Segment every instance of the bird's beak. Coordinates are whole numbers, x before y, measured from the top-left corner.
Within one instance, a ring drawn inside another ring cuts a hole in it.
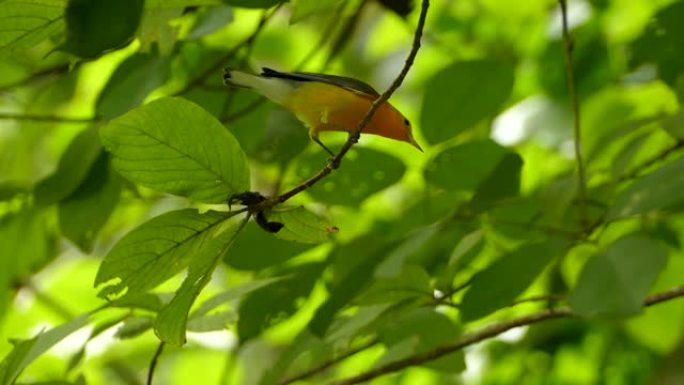
[[[409,135],[409,139],[408,142],[416,148],[422,153],[424,153],[423,149],[421,147],[413,137],[412,135]]]

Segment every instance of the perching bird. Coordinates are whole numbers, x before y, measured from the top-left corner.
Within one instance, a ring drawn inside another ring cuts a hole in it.
[[[309,128],[309,136],[330,154],[334,155],[319,139],[319,132],[324,131],[342,131],[350,133],[357,128],[359,123],[368,112],[374,100],[379,97],[379,93],[369,85],[357,79],[332,75],[296,72],[292,73],[279,72],[269,68],[263,68],[260,75],[251,74],[226,68],[224,75],[224,84],[252,89],[288,109]],[[410,122],[388,102],[384,102],[378,109],[362,133],[373,134],[409,143],[422,152],[421,148],[412,136]]]

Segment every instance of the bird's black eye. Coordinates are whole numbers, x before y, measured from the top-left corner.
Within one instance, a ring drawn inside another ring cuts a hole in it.
[[[406,126],[410,126],[410,123],[408,119],[404,118],[404,123]]]

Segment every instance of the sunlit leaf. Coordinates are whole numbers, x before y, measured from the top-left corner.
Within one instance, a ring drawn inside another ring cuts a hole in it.
[[[334,11],[341,0],[294,0],[293,7],[293,11],[290,20],[291,23],[296,23],[310,17],[324,15]]]
[[[100,266],[95,282],[98,285],[110,282],[101,292],[100,296],[108,296],[126,291],[127,295],[141,293],[153,288],[192,264],[201,263],[207,253],[206,247],[219,247],[213,245],[215,237],[227,233],[222,230],[226,223],[231,223],[231,214],[211,211],[202,214],[192,208],[166,213],[152,219],[128,233],[109,252]],[[117,282],[111,283],[116,278]]]
[[[283,208],[278,208],[270,212],[268,216],[269,221],[281,222],[284,226],[274,235],[282,240],[314,244],[327,242],[331,240],[331,236],[339,231],[338,229],[325,219],[301,206],[297,207]]]
[[[470,287],[464,296],[461,305],[462,317],[464,321],[471,321],[485,316],[508,305],[526,289],[552,260],[560,255],[566,246],[566,242],[552,239],[544,242],[526,244],[509,253],[504,255],[473,277]]]
[[[0,33],[0,57],[8,57],[17,52],[33,48],[46,39],[53,36],[58,36],[65,31],[65,23],[63,17],[66,4],[64,0],[45,0],[41,2],[20,0],[5,0],[0,2],[0,14],[3,18],[3,27]],[[29,14],[33,17],[25,17]]]
[[[249,173],[246,158],[238,143],[223,126],[208,113],[196,105],[178,98],[163,98],[137,108],[112,121],[102,129],[101,135],[104,146],[113,156],[113,167],[125,177],[137,183],[161,191],[184,196],[203,202],[214,203],[225,202],[232,194],[246,191],[249,187]]]
[[[285,0],[221,0],[225,3],[236,7],[253,8],[269,8]]]
[[[660,242],[640,234],[630,234],[609,245],[604,252],[592,257],[585,265],[569,301],[574,310],[579,314],[586,317],[603,317],[631,315],[637,313],[642,309],[645,298],[660,272],[664,268],[667,261],[668,249]]]
[[[423,135],[431,143],[438,143],[454,137],[486,118],[493,118],[511,93],[513,85],[513,64],[503,61],[483,61],[457,62],[445,68],[433,76],[427,83],[421,111],[421,127]]]

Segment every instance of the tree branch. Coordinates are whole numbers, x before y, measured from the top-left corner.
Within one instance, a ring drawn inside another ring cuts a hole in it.
[[[8,113],[0,113],[0,120],[34,121],[43,122],[70,123],[88,123],[100,121],[102,119],[99,117],[67,117],[48,115],[20,114]]]
[[[336,156],[329,160],[325,167],[317,174],[283,194],[266,202],[264,209],[268,209],[277,204],[283,203],[301,192],[306,190],[314,185],[339,167],[340,162],[345,155],[358,140],[362,131],[366,127],[381,104],[387,101],[392,94],[399,88],[414,62],[416,56],[421,44],[421,39],[429,6],[429,0],[423,0],[421,6],[421,10],[413,41],[411,50],[400,73],[388,89],[374,101],[366,115],[359,123],[349,136],[348,140],[340,150]]]
[[[496,336],[517,327],[531,325],[546,320],[560,318],[575,317],[576,315],[570,308],[564,307],[553,309],[547,309],[525,316],[487,326],[477,331],[465,335],[452,344],[448,344],[427,352],[417,354],[407,358],[395,361],[367,371],[361,374],[331,383],[331,385],[349,385],[358,384],[381,376],[399,371],[409,367],[429,362],[467,347]],[[649,296],[644,302],[644,307],[648,307],[684,296],[684,285]]]
[[[573,65],[572,58],[573,46],[573,42],[568,30],[567,4],[565,0],[559,0],[561,13],[562,31],[567,82],[569,95],[574,118],[574,152],[577,165],[578,181],[579,212],[582,223],[586,217],[586,210],[584,202],[586,195],[586,178],[582,155],[580,111]]]
[[[146,385],[152,385],[154,373],[158,362],[159,358],[161,355],[165,346],[165,344],[162,340],[159,344],[150,362],[146,383]]]

